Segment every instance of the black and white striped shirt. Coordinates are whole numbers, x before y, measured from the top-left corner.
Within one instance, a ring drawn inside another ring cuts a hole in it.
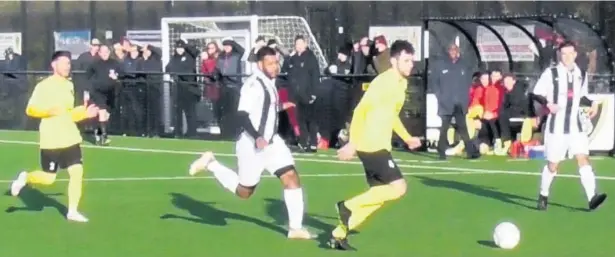
[[[279,110],[279,99],[277,89],[275,85],[275,79],[268,78],[263,72],[258,69],[255,69],[253,74],[245,81],[241,89],[238,107],[238,111],[246,112],[252,125],[257,131],[259,135],[262,135],[265,140],[270,141],[277,132],[278,117],[277,114]],[[249,136],[245,130],[241,136]]]
[[[572,70],[568,69],[561,62],[557,66],[548,68],[542,73],[533,90],[533,94],[545,97],[549,103],[556,104],[559,109],[556,113],[548,115],[547,122],[545,128],[545,133],[558,134],[572,134],[582,132],[581,122],[579,118],[579,114],[581,98],[588,95],[587,75],[583,78],[583,73],[575,63]],[[552,75],[552,69],[557,71],[556,77]]]

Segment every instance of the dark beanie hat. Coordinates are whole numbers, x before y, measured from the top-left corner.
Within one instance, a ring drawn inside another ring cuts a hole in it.
[[[338,53],[345,54],[343,55],[350,56],[353,48],[352,44],[348,43],[347,42],[338,49]]]

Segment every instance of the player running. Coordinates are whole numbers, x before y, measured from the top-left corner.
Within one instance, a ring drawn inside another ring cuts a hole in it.
[[[410,74],[413,67],[413,56],[415,51],[411,43],[401,40],[396,40],[390,48],[390,60],[392,67],[374,79],[355,110],[350,127],[350,142],[338,151],[338,157],[342,160],[351,160],[356,153],[362,162],[370,189],[365,192],[345,201],[338,202],[336,206],[339,215],[340,223],[332,233],[330,244],[332,248],[340,250],[355,250],[347,242],[348,231],[355,229],[386,202],[401,198],[406,192],[407,187],[405,179],[391,155],[391,145],[392,131],[400,136],[409,147],[413,149],[421,146],[420,139],[409,134],[399,118],[399,113],[404,103],[408,82],[407,78]]]
[[[56,178],[56,174],[59,169],[67,169],[70,177],[68,185],[68,210],[66,217],[69,221],[88,222],[87,218],[78,211],[78,207],[82,192],[82,181],[83,175],[82,156],[80,146],[82,140],[81,135],[75,123],[88,118],[96,117],[99,110],[95,105],[74,107],[74,85],[69,79],[71,68],[71,53],[66,51],[57,51],[52,57],[51,65],[53,69],[53,74],[37,84],[27,105],[26,114],[31,117],[41,119],[39,128],[40,138],[40,164],[42,169],[30,172],[21,172],[12,184],[10,189],[13,196],[18,196],[25,185],[52,185]]]
[[[238,120],[241,124],[243,131],[236,143],[236,153],[238,161],[238,169],[237,173],[216,161],[212,152],[206,152],[190,166],[189,175],[194,175],[201,171],[206,169],[212,172],[215,178],[227,189],[241,198],[247,199],[251,196],[260,180],[262,171],[266,170],[280,179],[284,187],[284,197],[289,217],[289,224],[288,239],[310,239],[315,237],[303,227],[302,221],[304,214],[304,198],[298,175],[294,165],[294,160],[290,151],[283,140],[276,132],[278,124],[277,117],[279,111],[292,107],[292,103],[280,103],[275,85],[275,79],[279,72],[279,64],[276,57],[276,51],[269,47],[263,47],[256,54],[258,67],[253,75],[249,77],[242,87],[238,108]]]
[[[548,108],[550,112],[546,121],[544,141],[547,165],[543,166],[537,208],[542,211],[547,209],[550,186],[558,171],[559,163],[569,157],[575,156],[579,169],[580,179],[586,193],[589,210],[593,210],[599,207],[607,197],[607,194],[596,194],[596,179],[592,167],[589,162],[589,139],[587,133],[583,130],[579,117],[581,108],[589,107],[589,115],[593,118],[598,112],[598,104],[588,98],[588,84],[587,74],[579,68],[575,62],[577,56],[576,45],[571,42],[565,42],[559,46],[560,63],[556,66],[545,70],[541,75],[533,91],[533,97]]]

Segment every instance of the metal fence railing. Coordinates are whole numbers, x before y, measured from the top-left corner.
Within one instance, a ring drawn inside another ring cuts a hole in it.
[[[212,139],[231,139],[234,128],[232,110],[238,107],[227,101],[237,101],[224,96],[228,93],[233,93],[237,97],[240,90],[215,83],[209,83],[202,74],[192,74],[143,72],[131,74],[119,80],[116,88],[109,131],[115,135],[182,137],[195,135],[187,135],[187,125],[196,124],[197,137]],[[0,80],[0,129],[21,130],[37,130],[38,121],[27,117],[24,111],[30,95],[36,84],[51,73],[47,71],[25,71],[21,72],[0,73]],[[335,111],[330,106],[336,103],[346,109],[336,111],[351,115],[353,103],[362,95],[362,89],[375,75],[356,75],[350,76],[323,77],[322,80],[331,79],[342,81],[342,83],[332,83],[338,88],[316,88],[317,94],[328,94],[316,103],[321,105],[320,110]],[[412,134],[420,134],[424,132],[424,116],[425,88],[422,76],[416,75],[411,79],[408,92],[407,103],[401,115]],[[71,79],[74,81],[76,104],[83,103],[83,92],[88,90],[89,85],[84,72],[74,71]],[[177,82],[177,76],[195,76],[199,79],[195,83]],[[87,121],[80,125],[85,132],[92,130],[95,125],[93,121]],[[186,112],[185,101],[193,101],[194,113]],[[333,119],[333,114],[321,112],[322,120]],[[281,91],[287,90],[287,86],[282,86]]]
[[[119,81],[116,88],[110,128],[110,133],[118,135],[176,137],[195,136],[188,133],[189,125],[196,131],[196,137],[210,139],[231,139],[236,128],[233,117],[237,99],[227,96],[233,94],[238,97],[239,89],[213,83],[202,74],[192,74],[144,72],[130,74]],[[25,71],[21,72],[0,73],[0,129],[23,130],[37,130],[38,121],[25,116],[25,109],[29,96],[36,84],[51,73],[47,71]],[[339,115],[344,115],[343,119],[349,119],[354,105],[361,97],[364,87],[373,79],[375,75],[345,75],[347,76],[322,77],[322,81],[329,79],[344,82],[338,83],[324,83],[316,90],[319,96],[319,121],[324,126],[330,126],[332,120],[339,119]],[[425,136],[427,121],[427,96],[429,92],[429,82],[422,73],[410,76],[405,104],[400,115],[409,132],[414,135]],[[590,79],[590,93],[612,93],[615,77],[595,74]],[[76,104],[82,103],[84,91],[88,90],[89,84],[83,71],[74,71],[72,77],[75,87]],[[536,82],[539,74],[517,74],[518,80],[530,87]],[[177,76],[194,76],[198,78],[194,83],[177,83]],[[91,130],[95,124],[87,121],[80,125],[85,132]],[[288,90],[288,85],[282,85],[281,91]],[[195,101],[187,106],[186,101]],[[185,108],[194,108],[191,113]]]

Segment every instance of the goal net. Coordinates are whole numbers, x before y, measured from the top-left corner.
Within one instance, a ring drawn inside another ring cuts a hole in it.
[[[253,16],[194,17],[170,17],[161,19],[162,54],[163,68],[168,63],[174,51],[173,46],[177,40],[184,39],[204,52],[207,43],[214,42],[220,45],[222,39],[230,37],[245,49],[243,68],[244,73],[251,74],[252,65],[247,64],[247,58],[257,36],[263,36],[266,40],[275,39],[279,46],[291,51],[294,47],[294,38],[298,35],[302,35],[307,39],[309,47],[317,57],[321,70],[327,67],[328,63],[305,18],[294,16]],[[163,120],[165,124],[165,129],[168,133],[173,130],[171,122],[172,118],[171,85],[166,82],[163,91]]]

